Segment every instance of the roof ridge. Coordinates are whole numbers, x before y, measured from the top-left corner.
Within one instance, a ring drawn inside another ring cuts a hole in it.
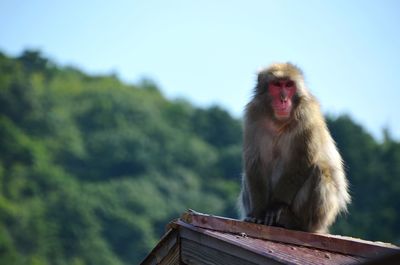
[[[173,227],[185,224],[195,227],[244,236],[283,243],[315,248],[318,249],[332,251],[344,254],[355,255],[368,258],[376,257],[391,252],[400,250],[400,248],[390,243],[376,242],[345,236],[327,234],[311,233],[300,231],[290,230],[283,228],[245,222],[234,219],[211,215],[200,213],[190,209],[181,215],[180,219],[171,222],[169,226]]]

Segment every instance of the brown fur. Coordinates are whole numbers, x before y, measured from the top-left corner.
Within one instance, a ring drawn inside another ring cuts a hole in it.
[[[289,63],[271,65],[259,73],[253,99],[246,106],[244,126],[244,143],[243,150],[244,170],[240,200],[240,206],[242,217],[247,221],[262,223],[270,223],[271,215],[275,221],[271,224],[293,229],[315,232],[326,232],[335,219],[338,213],[346,210],[346,206],[350,201],[347,182],[344,172],[341,157],[329,132],[317,101],[305,86],[301,69]],[[275,118],[267,88],[269,83],[276,79],[290,79],[296,83],[297,91],[293,99],[293,107],[289,120],[282,121]],[[306,176],[305,182],[301,184],[294,198],[285,200],[285,187],[279,184],[283,180],[295,176]],[[275,198],[284,198],[282,202]]]

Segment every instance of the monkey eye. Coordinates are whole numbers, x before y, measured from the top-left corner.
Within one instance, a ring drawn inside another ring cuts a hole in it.
[[[287,88],[292,87],[294,86],[294,82],[291,80],[290,80],[286,82],[286,86]]]

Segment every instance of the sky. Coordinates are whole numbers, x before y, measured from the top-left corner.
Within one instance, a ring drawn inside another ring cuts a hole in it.
[[[145,78],[152,79],[169,99],[184,98],[198,106],[205,107],[216,104],[220,105],[236,117],[242,117],[244,105],[249,101],[258,70],[272,63],[290,61],[303,69],[308,87],[320,101],[324,113],[332,115],[348,114],[378,139],[382,139],[382,129],[387,128],[396,140],[400,140],[400,122],[397,116],[400,112],[400,1],[392,0],[377,1],[346,0],[330,1],[309,0],[303,1],[268,1],[264,0],[228,1],[128,0],[101,1],[87,0],[83,1],[17,0],[0,0],[0,51],[15,57],[26,49],[37,49],[60,65],[74,66],[90,74],[116,74],[125,82],[136,83]]]

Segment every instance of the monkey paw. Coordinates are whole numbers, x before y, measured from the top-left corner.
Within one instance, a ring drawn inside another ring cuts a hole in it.
[[[264,223],[265,225],[274,226],[284,227],[283,222],[282,224],[282,219],[285,219],[284,216],[287,212],[287,207],[288,206],[279,204],[272,207],[266,212]]]
[[[259,224],[264,224],[264,220],[262,219],[249,216],[248,216],[244,218],[244,221],[247,222]]]

